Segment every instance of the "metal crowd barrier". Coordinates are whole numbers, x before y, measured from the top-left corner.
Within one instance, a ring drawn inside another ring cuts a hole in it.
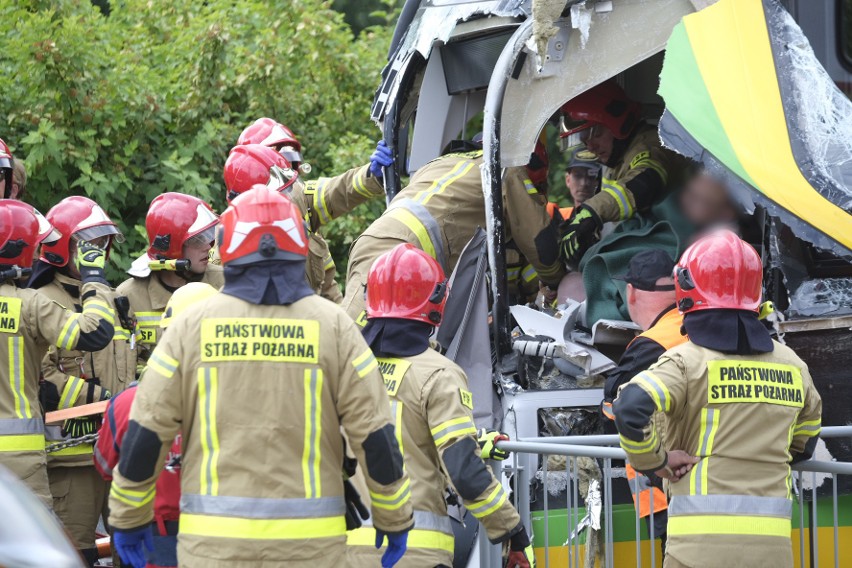
[[[539,566],[551,567],[550,524],[550,493],[548,485],[548,456],[565,456],[567,541],[559,546],[567,549],[560,557],[567,556],[567,564],[560,562],[553,564],[570,568],[582,568],[586,562],[582,559],[580,538],[584,521],[581,517],[578,458],[585,457],[595,459],[601,467],[602,481],[601,496],[600,535],[603,540],[604,568],[615,568],[613,517],[613,460],[624,460],[626,456],[619,446],[618,435],[577,436],[524,438],[519,441],[501,442],[497,444],[499,448],[513,452],[510,463],[503,462],[503,471],[511,480],[515,504],[537,548],[543,546],[543,555],[539,555]],[[839,516],[837,483],[839,475],[852,475],[852,462],[821,461],[812,459],[794,465],[794,493],[798,503],[799,551],[799,568],[818,568],[819,564],[817,474],[831,475],[833,542],[833,565],[837,568],[851,563],[852,559],[845,558],[846,564],[841,563],[839,545]],[[655,568],[662,565],[662,559],[658,553],[654,524],[654,503],[651,491],[649,539],[643,543],[650,550],[643,556],[642,523],[638,510],[634,510],[635,559],[622,559],[619,565],[643,566],[643,557]],[[528,459],[518,458],[518,454],[536,454],[541,456],[543,515],[543,539],[533,531],[531,510],[530,485],[537,472],[527,470]],[[821,438],[852,438],[852,426],[822,428]],[[811,511],[806,523],[805,489],[803,485],[807,474],[811,479]],[[485,550],[488,545],[486,540],[481,546],[480,558],[493,558],[494,550]],[[639,493],[639,480],[635,478],[635,493]],[[591,528],[586,527],[587,543]],[[804,529],[809,529],[807,540]]]

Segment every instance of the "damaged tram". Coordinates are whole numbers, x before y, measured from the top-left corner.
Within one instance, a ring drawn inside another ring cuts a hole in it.
[[[400,189],[400,180],[439,155],[450,140],[472,136],[467,126],[482,116],[484,149],[483,184],[487,223],[466,248],[453,275],[453,288],[438,339],[449,356],[467,371],[474,396],[477,427],[500,428],[514,438],[601,434],[602,375],[613,366],[638,327],[624,320],[582,321],[573,305],[565,307],[554,317],[524,306],[509,306],[501,181],[502,168],[526,165],[544,128],[558,126],[562,104],[598,84],[613,78],[644,108],[644,118],[657,125],[663,145],[700,163],[726,181],[743,215],[750,219],[765,268],[764,296],[778,308],[772,317],[776,334],[807,362],[823,399],[823,426],[848,424],[852,384],[847,371],[852,365],[852,125],[852,106],[846,94],[852,84],[852,62],[845,50],[852,6],[839,0],[807,4],[798,0],[585,0],[407,0],[402,11],[371,111],[396,159],[385,175],[388,203]],[[579,480],[581,504],[568,507],[577,478],[550,462],[544,473],[537,454],[518,457],[533,482],[516,488],[514,501],[527,515],[538,555],[542,554],[542,534],[548,526],[551,561],[567,566],[567,542],[587,543],[593,529],[568,535],[566,516],[584,517],[588,485],[601,471],[593,459]],[[615,480],[611,497],[614,566],[637,566],[633,504],[626,480]],[[492,566],[473,546],[476,522],[457,523],[456,566]],[[852,488],[847,480],[839,482],[842,548],[852,534]],[[852,455],[848,439],[821,440],[817,457],[849,461]],[[547,475],[551,493],[545,519],[543,475]],[[819,487],[819,495],[832,495],[831,478]],[[807,525],[831,526],[831,520],[807,518]],[[822,538],[816,548],[829,547],[830,539]]]

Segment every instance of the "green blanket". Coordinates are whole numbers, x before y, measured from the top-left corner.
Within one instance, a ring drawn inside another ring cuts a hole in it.
[[[663,201],[653,206],[649,212],[624,221],[585,254],[580,265],[587,297],[586,310],[586,321],[590,328],[599,319],[630,320],[626,302],[626,282],[612,278],[624,275],[627,271],[629,262],[634,255],[650,248],[665,249],[676,261],[686,247],[694,230],[678,211],[676,195],[671,195]]]

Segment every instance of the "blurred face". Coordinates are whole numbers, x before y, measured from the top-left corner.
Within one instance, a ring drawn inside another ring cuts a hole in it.
[[[708,228],[714,226],[734,223],[737,219],[737,211],[729,196],[726,186],[712,176],[703,173],[695,176],[688,182],[680,199],[681,211],[688,220],[701,229]]]
[[[209,259],[209,253],[212,247],[212,242],[201,243],[189,241],[183,247],[183,257],[191,262],[189,271],[196,274],[205,274]]]
[[[612,154],[613,149],[614,137],[610,130],[602,125],[595,125],[582,133],[581,138],[588,150],[595,154],[598,160],[602,163],[607,164]]]
[[[579,205],[593,196],[597,188],[598,178],[597,171],[582,167],[575,167],[565,173],[565,182],[575,205]]]

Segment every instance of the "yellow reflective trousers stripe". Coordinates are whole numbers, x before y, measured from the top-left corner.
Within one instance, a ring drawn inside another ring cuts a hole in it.
[[[44,451],[45,445],[45,439],[43,434],[29,434],[25,435],[14,435],[0,436],[0,452]]]
[[[454,552],[454,537],[438,531],[415,529],[408,532],[407,546],[409,550],[414,549],[436,549],[448,552],[451,554]],[[375,547],[375,529],[371,527],[362,527],[351,531],[347,531],[347,545],[352,546],[366,546]]]
[[[321,454],[322,414],[322,400],[323,378],[322,369],[306,369],[304,375],[304,417],[305,431],[302,461],[302,466],[306,498],[317,498],[321,496]]]
[[[668,520],[668,536],[677,536],[721,535],[725,534],[749,536],[769,536],[790,538],[791,532],[791,520],[782,518],[761,516],[715,515],[688,515],[686,516],[671,516]]]
[[[300,540],[314,538],[342,537],[346,532],[345,517],[334,517],[286,519],[248,519],[244,518],[182,513],[180,519],[180,534],[208,537],[229,538],[257,540]]]
[[[218,375],[216,367],[203,367],[198,369],[198,404],[200,417],[202,456],[200,478],[200,489],[203,494],[210,495],[218,495],[218,471],[219,443],[216,416],[216,410],[218,399]]]
[[[18,418],[32,418],[32,411],[29,400],[26,396],[25,389],[24,346],[22,337],[18,336],[13,336],[8,338],[9,363],[9,380],[14,399],[14,410]]]

